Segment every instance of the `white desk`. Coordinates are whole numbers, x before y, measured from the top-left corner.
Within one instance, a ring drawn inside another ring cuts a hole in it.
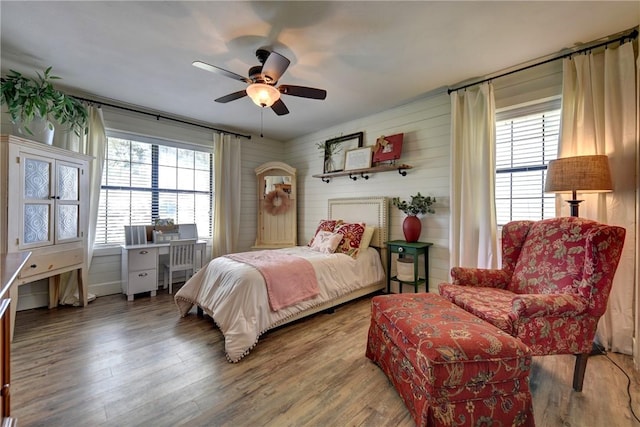
[[[122,292],[127,295],[127,300],[132,301],[134,294],[145,292],[150,292],[151,296],[155,296],[158,286],[159,262],[159,255],[169,254],[169,242],[164,243],[153,243],[130,245],[121,245],[122,266],[121,273]],[[196,258],[196,264],[198,268],[202,268],[202,262],[205,257],[206,245],[206,241],[199,239],[196,243],[196,251],[200,256]]]

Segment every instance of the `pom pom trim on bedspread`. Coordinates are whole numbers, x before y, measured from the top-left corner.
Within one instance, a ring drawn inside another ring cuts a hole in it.
[[[288,194],[282,190],[273,190],[266,195],[263,201],[263,207],[266,212],[272,215],[278,215],[286,213],[289,209],[291,205],[291,201]]]
[[[241,356],[236,359],[232,359],[225,350],[225,355],[228,361],[232,363],[238,363],[254,349],[258,343],[259,339],[267,332],[287,322],[291,318],[299,314],[301,312],[291,314],[269,326],[265,329],[259,332],[257,336],[255,341],[251,347],[245,350]],[[315,308],[324,304],[330,303],[334,301],[339,298],[332,298],[331,300],[322,302],[307,308],[309,310]],[[218,328],[221,330],[215,319],[211,315],[211,317]],[[330,306],[326,309],[334,308],[336,306]]]
[[[279,324],[286,320],[289,316],[281,321],[280,321],[264,330],[259,332],[253,344],[242,353],[238,358],[232,359],[226,351],[224,351],[227,361],[231,363],[237,363],[250,353],[257,344],[261,336],[269,330],[275,327]],[[207,309],[203,307],[200,307],[213,321],[219,331],[223,332],[222,331],[221,327],[215,319],[212,312]],[[188,299],[178,296],[173,298],[190,303],[193,306],[199,306]],[[190,310],[180,317],[186,317],[189,313]],[[224,333],[223,336],[223,344],[224,342]]]
[[[231,363],[238,363],[254,349],[258,343],[260,338],[267,332],[287,322],[291,318],[301,313],[294,313],[278,321],[258,333],[253,344],[242,353],[239,357],[232,359],[226,351],[224,351],[227,361]],[[212,314],[208,309],[201,307],[206,314],[211,318],[218,329],[222,331]],[[324,304],[329,304],[339,298],[332,298],[331,300],[322,302],[307,308],[307,310],[312,309]],[[198,305],[182,297],[173,297],[190,303],[195,306]],[[185,317],[189,314],[188,312],[180,317]],[[336,306],[330,306],[326,308],[329,309]],[[223,336],[223,343],[224,341],[224,333]]]

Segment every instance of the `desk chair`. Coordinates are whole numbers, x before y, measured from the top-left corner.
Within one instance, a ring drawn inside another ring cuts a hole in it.
[[[172,276],[174,272],[181,271],[185,271],[186,276],[185,281],[195,272],[195,247],[196,239],[182,239],[180,240],[173,240],[169,242],[169,249],[168,264],[164,263],[164,288],[169,287],[169,294],[172,294]]]

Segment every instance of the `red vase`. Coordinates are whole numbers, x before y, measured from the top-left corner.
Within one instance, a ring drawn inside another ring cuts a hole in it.
[[[403,222],[403,231],[406,241],[410,243],[417,242],[420,236],[422,227],[421,220],[416,216],[407,216]]]

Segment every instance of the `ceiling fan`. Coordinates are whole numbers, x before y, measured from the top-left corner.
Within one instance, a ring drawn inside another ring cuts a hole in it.
[[[261,65],[251,67],[248,72],[248,78],[213,65],[200,61],[195,61],[191,64],[202,69],[244,82],[248,84],[246,89],[215,99],[216,102],[225,103],[248,96],[252,99],[255,104],[263,108],[270,107],[278,115],[287,115],[289,111],[284,103],[280,98],[281,94],[313,99],[318,99],[322,100],[326,98],[326,91],[322,89],[291,85],[285,85],[275,86],[290,64],[290,60],[280,54],[265,47],[256,49],[256,56]]]

